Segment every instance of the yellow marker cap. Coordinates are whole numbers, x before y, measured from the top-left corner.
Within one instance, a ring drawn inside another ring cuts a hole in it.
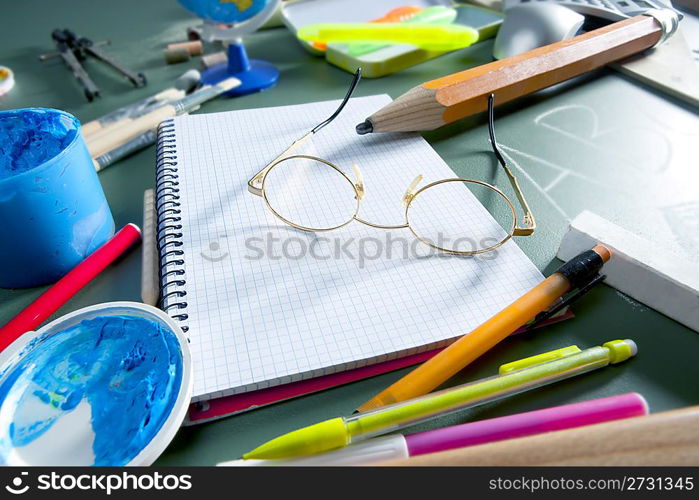
[[[610,350],[610,363],[615,364],[624,361],[636,355],[638,350],[636,343],[632,340],[627,339],[623,340],[615,340],[604,343],[603,346]]]
[[[244,459],[277,459],[314,454],[349,445],[350,436],[347,430],[345,422],[342,418],[334,418],[285,434],[267,442],[243,456]]]
[[[499,370],[499,374],[505,374],[510,372],[557,359],[581,352],[580,348],[574,345],[566,347],[532,356],[505,364],[500,366]]]

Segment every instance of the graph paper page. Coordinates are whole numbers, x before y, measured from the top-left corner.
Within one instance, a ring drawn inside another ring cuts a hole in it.
[[[417,241],[409,229],[380,230],[355,221],[338,230],[321,233],[302,232],[283,223],[266,207],[263,199],[248,192],[246,180],[332,112],[340,101],[179,117],[175,121],[184,257],[187,324],[194,366],[194,401],[245,392],[346,370],[442,346],[470,331],[544,278],[513,241],[477,258],[442,254]],[[405,208],[401,203],[404,192],[418,174],[424,175],[423,184],[454,176],[453,172],[418,134],[376,134],[360,137],[353,131],[356,124],[391,100],[385,95],[352,99],[339,117],[296,152],[326,158],[353,179],[352,162],[360,167],[367,192],[359,211],[360,218],[384,225],[399,225],[405,222]],[[480,224],[493,224],[493,219],[467,188],[444,195],[441,219],[478,220]]]

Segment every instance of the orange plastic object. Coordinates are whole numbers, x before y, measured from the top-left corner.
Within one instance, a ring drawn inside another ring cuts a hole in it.
[[[379,18],[369,21],[373,23],[397,23],[411,18],[424,9],[422,7],[414,6],[402,6],[393,9],[383,16]],[[312,47],[323,52],[327,50],[327,44],[320,42],[313,42]]]
[[[398,7],[391,10],[384,16],[380,18],[370,21],[371,22],[401,22],[411,18],[418,13],[424,9],[422,7],[414,6],[401,6],[403,7]]]

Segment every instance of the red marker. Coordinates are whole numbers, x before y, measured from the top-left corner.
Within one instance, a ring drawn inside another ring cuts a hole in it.
[[[134,224],[127,224],[108,241],[96,250],[85,259],[0,329],[0,352],[8,346],[23,334],[34,329],[64,304],[122,254],[141,239],[141,230]]]

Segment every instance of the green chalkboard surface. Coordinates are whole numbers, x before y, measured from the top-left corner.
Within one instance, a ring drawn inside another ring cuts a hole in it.
[[[697,111],[609,70],[601,70],[499,108],[496,112],[497,136],[527,195],[539,225],[536,234],[516,241],[539,268],[548,273],[560,264],[554,255],[569,220],[587,208],[635,232],[663,243],[696,263],[699,252],[699,118]],[[198,61],[167,67],[161,55],[165,44],[185,39],[185,29],[197,22],[173,0],[102,2],[87,1],[53,2],[26,0],[4,5],[0,25],[3,35],[0,64],[13,68],[18,85],[0,101],[0,109],[39,106],[64,109],[86,121],[171,85],[175,78]],[[494,374],[501,363],[575,343],[582,348],[616,338],[633,338],[639,345],[639,356],[627,363],[430,423],[430,427],[501,415],[630,391],[642,392],[655,412],[699,403],[699,335],[610,288],[601,285],[575,305],[576,318],[532,333],[513,337],[461,372],[450,384]],[[157,463],[161,465],[211,464],[236,457],[273,436],[327,418],[350,413],[355,407],[404,374],[402,370],[204,425],[183,428]],[[235,99],[221,99],[205,104],[198,113],[311,102],[341,97],[350,75],[305,52],[285,28],[259,32],[246,39],[249,55],[274,62],[282,72],[278,86],[266,92]],[[93,61],[86,64],[104,96],[90,105],[60,59],[40,63],[36,56],[52,50],[51,30],[66,27],[95,40],[111,39],[109,51],[130,67],[147,74],[149,85],[138,90]],[[423,135],[459,176],[486,180],[508,191],[509,187],[490,154],[484,116],[477,116]],[[154,149],[150,147],[99,174],[118,226],[142,220],[142,191],[154,186]],[[361,82],[356,95],[390,94],[393,98],[424,81],[489,61],[493,42],[485,41],[465,50],[432,60],[392,76]],[[113,265],[58,312],[57,316],[88,305],[115,300],[140,300],[140,252],[135,250]],[[4,323],[46,289],[0,290],[0,323]],[[12,244],[12,235],[6,235],[2,244]]]

